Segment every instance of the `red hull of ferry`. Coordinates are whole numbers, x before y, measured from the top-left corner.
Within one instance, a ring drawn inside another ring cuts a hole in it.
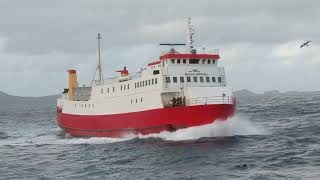
[[[58,125],[66,132],[73,136],[96,137],[123,137],[132,134],[146,134],[159,133],[163,131],[173,131],[184,128],[203,125],[212,123],[217,120],[226,120],[234,114],[235,110],[235,104],[212,104],[210,105],[203,105],[193,106],[177,107],[157,109],[138,112],[107,115],[80,115],[66,114],[61,112],[61,109],[58,109],[57,117]]]

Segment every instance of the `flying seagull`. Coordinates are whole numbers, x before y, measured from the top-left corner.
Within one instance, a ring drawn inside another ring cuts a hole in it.
[[[312,41],[308,41],[304,43],[299,47],[301,48],[305,46],[309,46],[309,43]]]

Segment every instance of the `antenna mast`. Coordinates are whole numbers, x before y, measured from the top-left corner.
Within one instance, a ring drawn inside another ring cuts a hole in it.
[[[97,37],[98,41],[98,64],[97,68],[99,72],[99,77],[100,85],[104,84],[103,83],[103,74],[101,62],[101,53],[100,40],[102,39],[100,34],[99,32]]]
[[[195,33],[194,26],[191,25],[191,18],[187,18],[187,44],[188,44],[187,48],[187,52],[191,52],[191,50],[193,49],[193,45],[194,39],[193,41],[193,36]]]

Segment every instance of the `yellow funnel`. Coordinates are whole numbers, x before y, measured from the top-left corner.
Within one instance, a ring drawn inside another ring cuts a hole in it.
[[[77,79],[76,70],[68,70],[69,76],[69,90],[68,92],[69,100],[74,100],[74,93],[75,89],[77,86]]]

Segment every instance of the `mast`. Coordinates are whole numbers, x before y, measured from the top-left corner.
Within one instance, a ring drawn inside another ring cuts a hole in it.
[[[100,40],[102,39],[100,34],[99,32],[97,37],[98,41],[98,64],[97,68],[99,72],[99,80],[101,86],[103,83],[103,74],[101,62],[101,51]]]
[[[191,18],[187,18],[187,52],[190,53],[191,53],[191,52],[193,48],[193,44],[194,40],[193,41],[193,36],[195,33],[194,26],[191,25]]]

